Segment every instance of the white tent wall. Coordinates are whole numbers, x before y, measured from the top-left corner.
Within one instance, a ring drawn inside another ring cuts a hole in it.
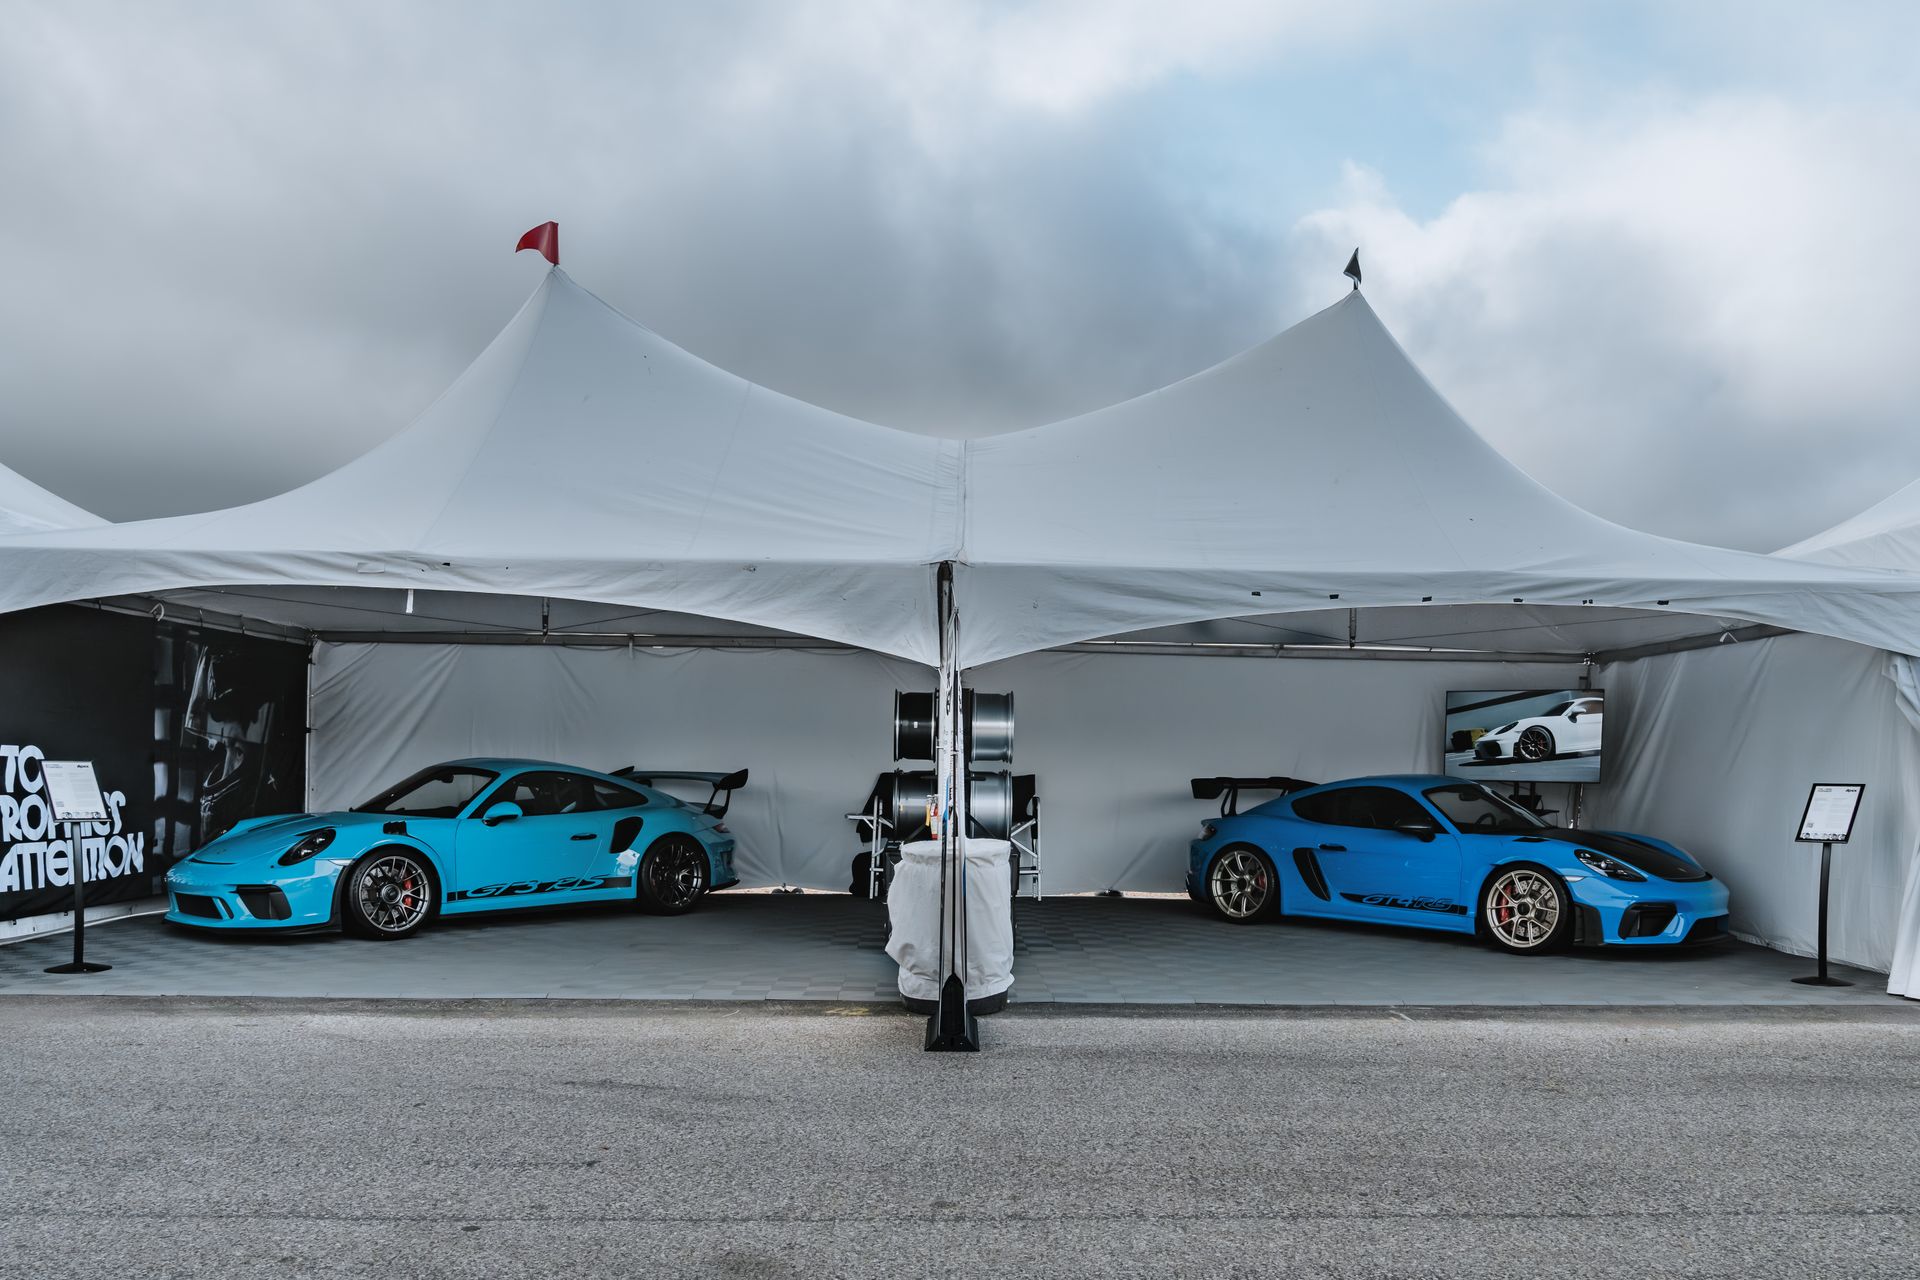
[[[914,664],[851,651],[696,649],[671,651],[486,645],[320,644],[314,659],[310,800],[318,808],[357,803],[418,766],[469,755],[524,755],[605,767],[752,769],[727,821],[740,837],[740,871],[745,884],[791,884],[845,891],[858,840],[844,814],[858,807],[876,775],[896,767],[888,756],[893,689],[931,689],[932,672]],[[1187,843],[1214,806],[1192,799],[1187,781],[1198,774],[1280,774],[1327,780],[1356,773],[1437,769],[1445,689],[1576,687],[1579,665],[1057,654],[1028,655],[969,673],[971,688],[1016,692],[1015,771],[1039,776],[1048,894],[1104,889],[1176,891],[1182,887]]]
[[[738,837],[737,869],[745,885],[789,884],[846,891],[858,837],[844,815],[859,807],[878,773],[894,768],[889,756],[893,688],[927,688],[932,675],[919,665],[858,651],[593,649],[531,646],[408,644],[321,644],[315,647],[309,799],[317,810],[357,804],[417,768],[448,759],[492,755],[534,757],[611,770],[628,764],[657,769],[752,770],[748,786],[737,793],[726,822]]]
[[[1699,857],[1732,891],[1732,924],[1737,934],[1778,949],[1811,955],[1816,945],[1819,848],[1793,840],[1810,785],[1816,782],[1864,782],[1867,788],[1852,842],[1835,850],[1831,889],[1830,952],[1834,960],[1886,971],[1893,963],[1905,902],[1920,885],[1920,736],[1898,708],[1886,652],[1822,637],[1793,635],[1601,666],[1593,682],[1607,691],[1607,781],[1587,789],[1589,826],[1639,830],[1670,838]],[[1913,931],[1920,913],[1908,901],[1905,929]]]
[[[968,674],[970,688],[1016,694],[1015,770],[1038,775],[1047,892],[1106,890],[1177,891],[1183,888],[1189,842],[1217,805],[1192,798],[1189,779],[1201,775],[1283,775],[1319,782],[1366,774],[1440,771],[1445,692],[1450,689],[1576,688],[1583,667],[1575,663],[1511,664],[1507,663],[1061,653],[1042,653],[989,665]],[[1250,793],[1243,808],[1272,797]]]

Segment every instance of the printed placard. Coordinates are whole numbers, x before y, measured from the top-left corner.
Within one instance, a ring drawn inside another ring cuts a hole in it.
[[[104,822],[110,820],[106,802],[96,776],[93,762],[44,760],[41,765],[49,802],[55,819],[62,822]]]
[[[1864,790],[1864,784],[1813,784],[1801,822],[1796,842],[1844,844],[1848,841]]]

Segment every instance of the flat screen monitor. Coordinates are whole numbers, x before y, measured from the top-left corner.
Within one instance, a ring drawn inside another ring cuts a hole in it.
[[[1598,782],[1602,777],[1604,690],[1496,690],[1450,691],[1446,694],[1444,741],[1445,772],[1452,776],[1484,781],[1541,782]]]

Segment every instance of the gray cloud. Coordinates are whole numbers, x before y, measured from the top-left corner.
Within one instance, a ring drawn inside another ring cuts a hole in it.
[[[1543,480],[1601,513],[1649,528],[1752,546],[1785,542],[1920,473],[1906,427],[1904,357],[1882,341],[1784,363],[1837,317],[1801,304],[1824,284],[1818,222],[1865,206],[1875,238],[1916,211],[1894,164],[1877,176],[1865,145],[1823,155],[1845,117],[1770,97],[1783,148],[1683,100],[1608,129],[1569,129],[1550,110],[1487,126],[1490,142],[1521,142],[1605,161],[1647,180],[1622,201],[1550,164],[1462,173],[1463,200],[1423,224],[1364,182],[1334,206],[1249,210],[1184,169],[1160,108],[1200,79],[1280,73],[1323,55],[1454,39],[1525,9],[1491,1],[1407,19],[1402,6],[1267,3],[1196,5],[1171,22],[1163,5],[726,4],[697,6],[267,5],[0,6],[0,156],[10,180],[0,211],[0,459],[113,518],[210,508],[286,489],[362,451],[406,422],[477,352],[538,279],[540,262],[507,257],[520,229],[556,217],[569,271],[622,309],[716,363],[801,397],[894,425],[967,434],[1033,424],[1145,391],[1230,355],[1333,298],[1349,241],[1366,242],[1375,304],[1473,421]],[[1670,174],[1729,136],[1832,193],[1827,203],[1737,244],[1756,273],[1782,283],[1723,309],[1732,269],[1688,274],[1681,250],[1744,216],[1737,199],[1714,202],[1711,170],[1681,218],[1640,217],[1666,195],[1625,158],[1659,146]],[[1886,304],[1853,293],[1859,326],[1911,333],[1912,256],[1882,262]],[[1818,45],[1816,96],[1847,60],[1829,42]],[[1325,120],[1275,122],[1276,147],[1291,128],[1339,129],[1335,103]],[[1910,146],[1904,119],[1874,145]]]

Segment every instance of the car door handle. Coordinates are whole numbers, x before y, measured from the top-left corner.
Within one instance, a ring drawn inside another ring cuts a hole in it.
[[[578,841],[591,840],[595,838],[595,833],[589,832],[583,832],[570,836],[571,840]]]
[[[1347,851],[1345,845],[1336,844],[1322,843],[1317,847],[1322,851],[1342,852]]]

